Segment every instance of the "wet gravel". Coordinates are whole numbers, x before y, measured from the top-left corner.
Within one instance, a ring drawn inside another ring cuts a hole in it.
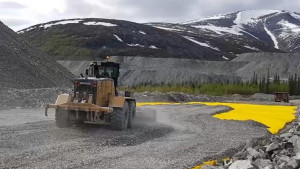
[[[207,159],[226,156],[234,153],[236,148],[241,146],[252,139],[265,136],[267,132],[265,128],[260,125],[256,125],[252,122],[222,121],[212,117],[213,113],[228,110],[228,107],[212,107],[201,105],[166,105],[162,106],[146,106],[138,108],[138,113],[157,112],[157,122],[148,122],[141,120],[134,128],[126,131],[112,131],[108,127],[88,124],[62,129],[56,128],[52,111],[49,117],[43,117],[43,109],[17,109],[0,111],[0,168],[184,168],[191,167]]]

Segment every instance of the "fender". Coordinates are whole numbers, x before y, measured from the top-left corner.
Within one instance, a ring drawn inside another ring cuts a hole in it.
[[[125,97],[121,97],[115,96],[117,97],[113,97],[110,99],[109,106],[110,107],[112,107],[123,108],[125,103]]]

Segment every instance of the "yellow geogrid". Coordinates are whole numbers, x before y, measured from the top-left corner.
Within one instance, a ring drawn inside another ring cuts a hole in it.
[[[277,134],[286,124],[294,120],[296,117],[295,115],[297,106],[293,106],[271,105],[257,105],[253,104],[233,103],[208,102],[188,102],[183,104],[204,104],[210,106],[217,106],[219,105],[228,106],[234,109],[231,111],[219,114],[214,115],[213,117],[223,120],[237,120],[241,121],[252,120],[263,124],[267,126],[268,130],[273,134]],[[177,105],[182,103],[153,102],[148,102],[146,103],[137,103],[137,106],[150,105]],[[216,165],[217,161],[215,160],[205,162],[200,165],[194,167],[194,169],[200,169],[204,166],[211,165]]]
[[[137,106],[150,105],[157,105],[190,104],[204,104],[210,106],[215,106],[219,105],[228,106],[234,109],[230,111],[225,113],[223,113],[214,115],[213,117],[223,120],[237,120],[241,121],[252,120],[266,125],[268,130],[273,134],[277,134],[280,129],[284,128],[285,125],[295,119],[296,106],[273,105],[257,105],[253,104],[235,103],[208,102],[195,102],[179,103],[157,102],[146,102],[144,103],[137,103]]]

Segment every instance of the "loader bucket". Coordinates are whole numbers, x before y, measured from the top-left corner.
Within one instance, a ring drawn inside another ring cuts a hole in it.
[[[89,103],[66,103],[58,105],[54,104],[49,104],[45,107],[46,109],[45,114],[47,117],[47,109],[50,108],[66,110],[82,111],[85,112],[105,112],[109,113],[113,112],[113,108],[107,107],[102,107]]]

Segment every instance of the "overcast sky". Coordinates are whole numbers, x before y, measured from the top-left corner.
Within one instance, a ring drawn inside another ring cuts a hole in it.
[[[202,17],[216,15],[222,13],[229,13],[244,10],[267,9],[282,9],[294,12],[300,12],[300,0],[0,0],[0,21],[1,21],[14,30],[18,30],[37,24],[54,20],[73,18],[82,18],[91,17],[117,19],[127,20],[137,22],[182,22],[201,18]]]

